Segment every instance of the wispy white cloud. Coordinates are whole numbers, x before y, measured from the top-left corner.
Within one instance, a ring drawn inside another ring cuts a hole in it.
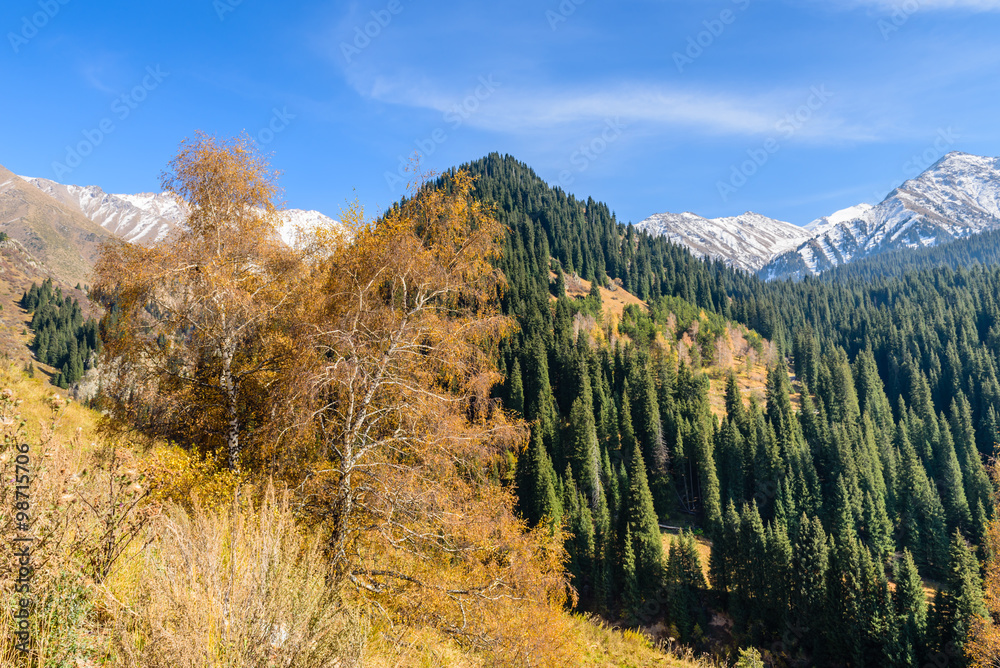
[[[851,122],[826,106],[829,99],[818,101],[814,91],[822,87],[754,95],[674,88],[657,84],[588,86],[588,90],[527,89],[498,80],[495,92],[479,104],[472,100],[482,82],[472,81],[467,91],[442,91],[429,82],[412,77],[388,78],[381,76],[368,85],[355,87],[363,96],[386,103],[438,111],[444,115],[454,112],[457,106],[474,104],[476,110],[464,117],[464,124],[486,130],[520,134],[601,122],[619,117],[624,122],[654,129],[670,127],[686,128],[709,135],[767,136],[783,132],[781,121],[798,112],[805,121],[795,123],[795,139],[806,141],[877,141],[879,133],[875,129]]]

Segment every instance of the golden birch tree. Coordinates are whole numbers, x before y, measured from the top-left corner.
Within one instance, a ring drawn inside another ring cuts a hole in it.
[[[150,433],[212,450],[224,449],[229,468],[240,469],[247,435],[276,412],[266,397],[284,358],[292,352],[295,281],[300,277],[301,259],[279,241],[276,175],[247,136],[226,142],[201,134],[184,143],[161,182],[165,190],[176,195],[189,212],[185,228],[163,241],[145,247],[116,240],[106,244],[95,270],[94,294],[109,310],[102,323],[106,377],[104,391],[112,417]]]
[[[324,301],[315,317],[312,348],[318,359],[308,380],[313,391],[317,436],[325,455],[301,484],[310,516],[328,526],[331,557],[345,581],[391,617],[413,626],[431,628],[502,658],[506,665],[550,661],[559,646],[555,621],[566,590],[562,549],[545,531],[529,532],[513,511],[514,497],[490,472],[503,452],[521,446],[527,434],[522,424],[511,420],[489,394],[500,378],[495,367],[497,343],[513,330],[513,321],[499,314],[496,300],[504,280],[493,266],[504,231],[488,208],[471,197],[471,177],[459,171],[438,187],[426,186],[371,225],[357,208],[343,217],[352,230],[353,242],[332,254],[320,271]]]

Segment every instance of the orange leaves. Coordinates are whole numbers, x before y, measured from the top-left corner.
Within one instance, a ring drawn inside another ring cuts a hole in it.
[[[245,139],[225,143],[202,135],[182,148],[163,183],[189,203],[189,230],[148,250],[115,243],[106,247],[97,271],[97,290],[111,310],[106,317],[112,413],[121,421],[190,447],[227,452],[229,464],[246,476],[276,475],[292,485],[301,515],[326,532],[326,553],[336,574],[396,622],[444,634],[506,665],[549,664],[559,648],[559,607],[567,593],[561,542],[546,530],[529,532],[515,514],[512,494],[492,475],[498,458],[525,440],[525,424],[512,421],[490,394],[500,377],[494,364],[498,344],[515,326],[500,314],[496,300],[505,280],[493,266],[504,231],[488,208],[471,197],[472,179],[461,171],[437,187],[425,186],[374,224],[356,207],[341,216],[346,230],[316,234],[302,254],[280,246],[273,232],[275,177]],[[201,474],[190,470],[175,481],[181,490]]]
[[[105,368],[111,372],[107,389],[112,416],[124,424],[204,450],[227,448],[230,469],[239,468],[241,458],[258,456],[256,437],[273,433],[266,427],[276,408],[265,391],[279,369],[298,356],[299,299],[306,297],[294,289],[305,271],[301,256],[279,242],[275,176],[247,137],[227,142],[199,134],[195,140],[185,143],[171,165],[173,172],[163,177],[163,186],[187,201],[187,228],[147,249],[117,241],[106,244],[95,271],[95,292],[109,311],[103,322],[106,345]]]
[[[170,172],[163,175],[162,184],[165,190],[174,193],[190,207],[191,215],[187,222],[192,234],[220,244],[230,240],[227,234],[237,232],[267,232],[267,223],[273,227],[277,210],[274,201],[278,193],[276,182],[279,173],[271,170],[265,157],[259,154],[252,139],[245,134],[233,140],[225,141],[198,132],[194,141],[185,140],[178,154],[170,163]]]
[[[495,348],[514,324],[499,314],[495,300],[503,279],[488,261],[496,256],[503,230],[485,207],[470,197],[471,179],[459,172],[438,188],[425,186],[375,224],[365,224],[359,209],[345,216],[354,233],[353,243],[332,254],[324,264],[324,301],[316,314],[314,344],[319,363],[313,374],[320,440],[325,444],[330,460],[317,464],[302,484],[310,513],[329,527],[331,553],[340,572],[365,596],[374,599],[391,618],[447,634],[460,643],[483,650],[505,664],[528,664],[535,650],[527,648],[542,635],[526,620],[556,614],[567,590],[562,567],[564,553],[547,532],[528,532],[514,513],[511,493],[489,474],[503,451],[521,444],[527,433],[523,424],[511,422],[489,394],[499,377],[493,363]]]

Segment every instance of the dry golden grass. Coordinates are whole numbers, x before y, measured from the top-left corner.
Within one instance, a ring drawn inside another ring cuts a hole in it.
[[[197,507],[191,513],[176,505],[164,512],[150,531],[149,543],[140,556],[128,588],[129,598],[119,601],[112,646],[121,666],[178,668],[210,666],[301,667],[340,666],[344,668],[361,664],[366,630],[360,615],[342,602],[328,583],[329,572],[318,535],[299,532],[286,496],[268,489],[260,506],[238,503],[214,510]]]
[[[739,361],[732,368],[736,373],[737,381],[746,404],[751,396],[755,396],[763,407],[765,397],[767,378],[767,366],[763,364],[752,364],[748,371],[746,365]],[[725,405],[725,391],[729,369],[722,369],[714,367],[707,370],[710,382],[709,395],[710,408],[713,414],[721,419],[726,418]],[[801,396],[798,382],[792,382],[793,391],[790,398],[793,407],[797,412],[801,407]]]
[[[643,309],[648,309],[648,304],[619,286],[614,290],[598,287],[602,298],[603,310],[606,318],[610,315],[614,316],[614,322],[620,322],[625,306],[632,304],[640,305]],[[566,292],[568,297],[586,297],[589,293],[592,283],[581,278],[567,277]],[[553,272],[550,277],[556,278]]]
[[[628,630],[622,631],[614,629],[597,619],[579,615],[572,618],[571,627],[574,642],[580,648],[580,667],[607,668],[632,668],[663,667],[710,668],[716,664],[705,659],[697,658],[688,649],[672,647],[655,643],[642,633]]]

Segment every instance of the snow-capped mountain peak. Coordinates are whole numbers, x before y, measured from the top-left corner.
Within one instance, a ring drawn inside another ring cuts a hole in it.
[[[774,258],[760,271],[763,278],[770,279],[815,274],[854,260],[902,248],[917,248],[935,245],[988,230],[1000,228],[1000,159],[953,152],[946,155],[920,175],[903,183],[876,206],[858,205],[811,223],[812,237],[793,250]]]
[[[747,212],[738,216],[709,219],[690,212],[677,214],[667,213],[655,214],[637,224],[636,228],[654,235],[665,236],[672,241],[686,246],[698,257],[708,256],[722,259],[732,266],[750,271],[758,271],[771,257],[793,248],[809,237],[808,232],[797,226],[752,212]]]
[[[832,214],[817,219],[804,226],[803,229],[808,230],[812,233],[815,234],[821,231],[852,220],[866,218],[875,206],[865,203],[860,204],[842,209]]]
[[[1000,158],[984,157],[958,152],[947,154],[920,175],[903,183],[877,205],[863,203],[843,209],[800,227],[751,212],[731,217],[708,219],[689,212],[656,214],[638,223],[638,228],[686,246],[697,256],[719,258],[736,267],[758,272],[766,279],[812,275],[854,260],[901,248],[917,248],[935,245],[988,230],[1000,228]]]
[[[110,194],[96,186],[63,185],[47,179],[28,177],[19,177],[61,202],[80,212],[109,231],[133,243],[154,243],[167,238],[173,230],[183,226],[188,214],[186,206],[168,193]],[[296,245],[300,232],[306,232],[321,226],[338,224],[334,220],[319,212],[294,209],[280,212],[283,223],[278,231],[282,240],[289,245]]]

